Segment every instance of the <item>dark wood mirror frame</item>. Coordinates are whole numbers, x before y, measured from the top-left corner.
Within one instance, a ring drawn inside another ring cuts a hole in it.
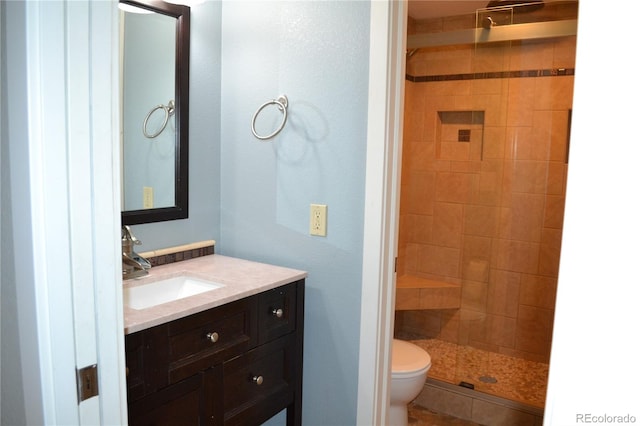
[[[188,148],[189,136],[189,59],[190,37],[190,7],[153,0],[120,0],[120,2],[176,18],[175,94],[175,124],[176,128],[175,167],[175,205],[170,207],[123,211],[121,215],[122,225],[132,225],[180,219],[184,219],[188,217],[189,186],[188,182],[189,172],[188,162],[189,152]]]

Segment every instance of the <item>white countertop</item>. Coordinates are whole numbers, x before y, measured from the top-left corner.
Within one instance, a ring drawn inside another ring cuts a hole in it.
[[[122,283],[124,288],[146,284],[163,279],[186,274],[190,276],[224,284],[223,287],[185,298],[140,310],[136,310],[124,305],[124,326],[125,334],[132,333],[250,296],[307,277],[307,272],[214,254],[174,263],[149,268],[149,274],[142,278],[126,280]]]

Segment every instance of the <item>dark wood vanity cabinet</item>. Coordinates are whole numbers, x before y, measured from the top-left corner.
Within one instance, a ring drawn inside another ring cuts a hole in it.
[[[259,425],[286,407],[288,425],[301,425],[302,359],[303,351],[304,279],[250,297],[125,336],[127,375],[129,425]]]

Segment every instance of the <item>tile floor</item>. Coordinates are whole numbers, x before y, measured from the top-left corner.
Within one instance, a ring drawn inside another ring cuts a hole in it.
[[[467,346],[461,346],[451,343],[435,339],[410,340],[430,353],[432,365],[428,373],[429,377],[457,385],[462,381],[475,385],[475,390],[533,406],[539,408],[544,408],[548,374],[548,364],[530,361],[481,350]]]

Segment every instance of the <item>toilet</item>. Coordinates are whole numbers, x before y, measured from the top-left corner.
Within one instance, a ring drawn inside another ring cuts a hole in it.
[[[409,342],[396,339],[393,339],[392,346],[392,361],[389,424],[392,426],[406,426],[408,423],[407,405],[416,398],[422,389],[425,383],[428,371],[431,366],[431,359],[429,354],[424,350],[416,345]]]

